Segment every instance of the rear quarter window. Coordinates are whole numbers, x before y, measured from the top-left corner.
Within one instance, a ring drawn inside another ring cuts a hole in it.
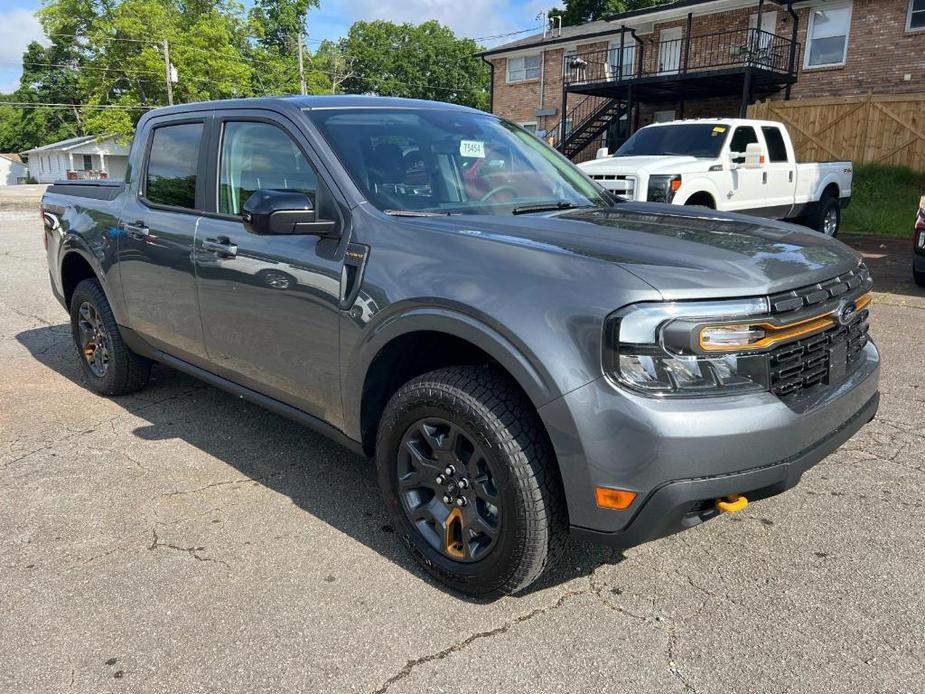
[[[788,162],[788,155],[786,145],[782,134],[779,128],[768,126],[762,128],[768,148],[769,159],[771,163]]]
[[[196,209],[196,187],[200,145],[203,129],[203,123],[185,123],[157,127],[153,131],[145,177],[145,200],[155,204],[188,209]]]

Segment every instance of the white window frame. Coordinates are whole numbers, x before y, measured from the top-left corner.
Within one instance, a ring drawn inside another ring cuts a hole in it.
[[[523,121],[518,123],[518,125],[525,129],[532,134],[535,135],[537,134],[537,129],[538,121]],[[532,131],[528,128],[532,126]]]
[[[912,27],[913,8],[915,0],[909,0],[908,7],[906,26],[906,32],[912,33],[916,33],[925,31],[925,26],[917,27]],[[925,8],[923,10],[919,10],[916,12],[922,12]]]
[[[542,73],[542,53],[531,53],[507,58],[506,73],[506,83],[516,83],[534,81],[538,81]],[[517,79],[512,79],[512,64],[516,61],[522,61],[523,66],[522,70],[524,77]],[[530,58],[537,58],[537,66],[534,68],[527,68],[526,60]],[[536,77],[527,77],[528,70],[537,70]]]
[[[853,2],[847,2],[832,5],[828,5],[810,8],[806,37],[806,44],[804,54],[804,70],[809,70],[820,69],[844,66],[847,61],[850,39],[851,28],[853,20]],[[812,35],[815,23],[815,12],[819,10],[838,10],[841,9],[848,9],[848,21],[845,36],[845,44],[842,58],[840,62],[811,65],[810,62]]]

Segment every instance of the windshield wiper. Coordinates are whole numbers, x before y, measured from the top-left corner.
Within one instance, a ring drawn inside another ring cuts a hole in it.
[[[583,208],[595,207],[595,205],[579,205],[563,200],[555,202],[527,205],[516,207],[512,210],[512,214],[516,215],[537,212],[552,211]]]
[[[437,212],[414,210],[387,209],[382,211],[387,215],[401,217],[427,217],[444,216],[457,215],[462,214],[457,212]]]

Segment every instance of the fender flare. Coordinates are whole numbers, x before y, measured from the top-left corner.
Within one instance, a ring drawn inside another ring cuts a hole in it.
[[[356,346],[346,366],[343,387],[344,419],[348,435],[358,439],[360,435],[363,393],[369,368],[381,350],[395,339],[414,332],[436,332],[467,341],[489,355],[503,367],[520,386],[537,409],[561,395],[551,375],[530,353],[526,346],[477,318],[449,307],[418,306],[410,309],[391,313],[374,325],[367,326],[362,339]]]
[[[112,288],[105,272],[95,254],[91,252],[84,240],[78,234],[68,233],[63,238],[58,256],[57,271],[63,298],[64,294],[64,280],[62,270],[67,256],[77,255],[87,263],[99,283],[119,325],[124,325],[124,319],[121,302],[115,301],[112,295]]]

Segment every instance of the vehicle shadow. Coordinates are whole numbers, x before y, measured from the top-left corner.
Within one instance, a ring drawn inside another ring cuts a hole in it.
[[[919,287],[914,282],[912,272],[912,234],[911,227],[909,237],[903,237],[842,233],[838,238],[858,252],[862,254],[874,280],[874,291],[925,299],[925,288]]]
[[[135,395],[110,398],[127,413],[148,422],[133,429],[134,436],[147,441],[179,439],[228,465],[245,477],[291,499],[299,508],[372,549],[418,578],[461,600],[483,603],[491,601],[472,599],[444,587],[429,576],[411,558],[388,523],[372,463],[303,426],[166,367],[156,365],[149,386]],[[70,338],[70,325],[62,324],[23,331],[15,337],[42,364],[82,387],[87,387]],[[622,561],[621,552],[570,539],[562,560],[521,596],[590,574],[601,565]]]

